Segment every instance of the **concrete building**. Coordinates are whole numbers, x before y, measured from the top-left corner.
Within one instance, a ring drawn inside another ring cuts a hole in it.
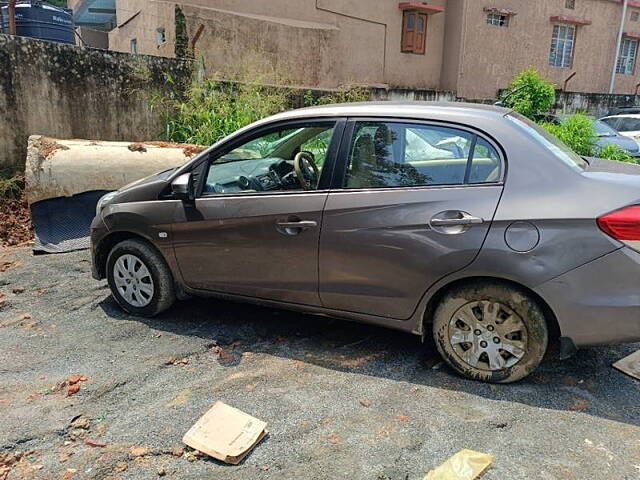
[[[203,56],[208,72],[231,76],[243,70],[262,75],[275,81],[286,81],[301,85],[328,88],[350,83],[451,91],[464,98],[492,98],[522,69],[532,65],[559,87],[575,72],[566,89],[578,92],[608,93],[613,67],[617,65],[615,93],[633,94],[640,81],[636,61],[640,32],[640,0],[630,0],[624,24],[621,55],[616,59],[616,46],[623,9],[622,0],[432,0],[428,2],[385,0],[187,0],[178,3],[165,0],[115,0],[116,26],[109,34],[109,49],[170,57],[191,48],[197,57]],[[93,0],[74,0],[87,6]]]

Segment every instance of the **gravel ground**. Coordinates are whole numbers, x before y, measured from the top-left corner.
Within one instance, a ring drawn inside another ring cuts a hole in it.
[[[347,322],[213,300],[183,301],[155,320],[124,315],[111,298],[105,283],[92,280],[88,252],[33,257],[27,248],[0,251],[0,294],[0,477],[10,469],[8,479],[102,479],[197,478],[418,479],[460,449],[471,448],[494,455],[494,464],[482,479],[640,479],[640,383],[611,368],[610,364],[640,348],[636,345],[584,349],[567,362],[546,361],[536,374],[514,385],[489,385],[462,379],[440,364],[433,351],[410,335]],[[229,466],[211,459],[179,456],[183,433],[218,399],[269,422],[269,435],[239,466]],[[78,394],[68,396],[63,381],[73,375],[83,376]],[[14,454],[23,457],[11,465]]]

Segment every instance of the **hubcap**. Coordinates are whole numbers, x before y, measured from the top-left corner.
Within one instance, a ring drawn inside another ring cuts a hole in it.
[[[526,352],[527,346],[527,331],[521,317],[507,306],[498,302],[478,301],[465,304],[456,311],[449,322],[449,340],[457,356],[468,365],[475,368],[492,371],[500,370],[511,367],[519,362]]]
[[[140,308],[147,306],[151,302],[154,292],[154,286],[152,277],[146,265],[137,256],[130,254],[126,254],[119,257],[115,262],[113,275],[115,284],[119,293],[130,305]]]

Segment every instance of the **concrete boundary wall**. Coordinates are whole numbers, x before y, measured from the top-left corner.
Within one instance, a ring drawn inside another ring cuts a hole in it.
[[[35,134],[71,139],[75,138],[134,141],[159,139],[163,128],[158,114],[150,108],[151,96],[157,94],[169,94],[177,85],[167,85],[165,74],[170,74],[179,84],[190,79],[191,65],[180,60],[102,51],[0,34],[0,172],[9,173],[24,169],[28,136]]]

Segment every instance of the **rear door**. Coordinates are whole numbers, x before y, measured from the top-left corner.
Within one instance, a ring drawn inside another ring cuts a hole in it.
[[[406,320],[411,316],[425,290],[437,280],[470,264],[478,253],[487,234],[503,188],[504,159],[497,144],[472,129],[442,124],[372,119],[350,120],[345,132],[334,180],[334,188],[329,193],[324,213],[320,244],[319,279],[321,304],[328,308]]]

